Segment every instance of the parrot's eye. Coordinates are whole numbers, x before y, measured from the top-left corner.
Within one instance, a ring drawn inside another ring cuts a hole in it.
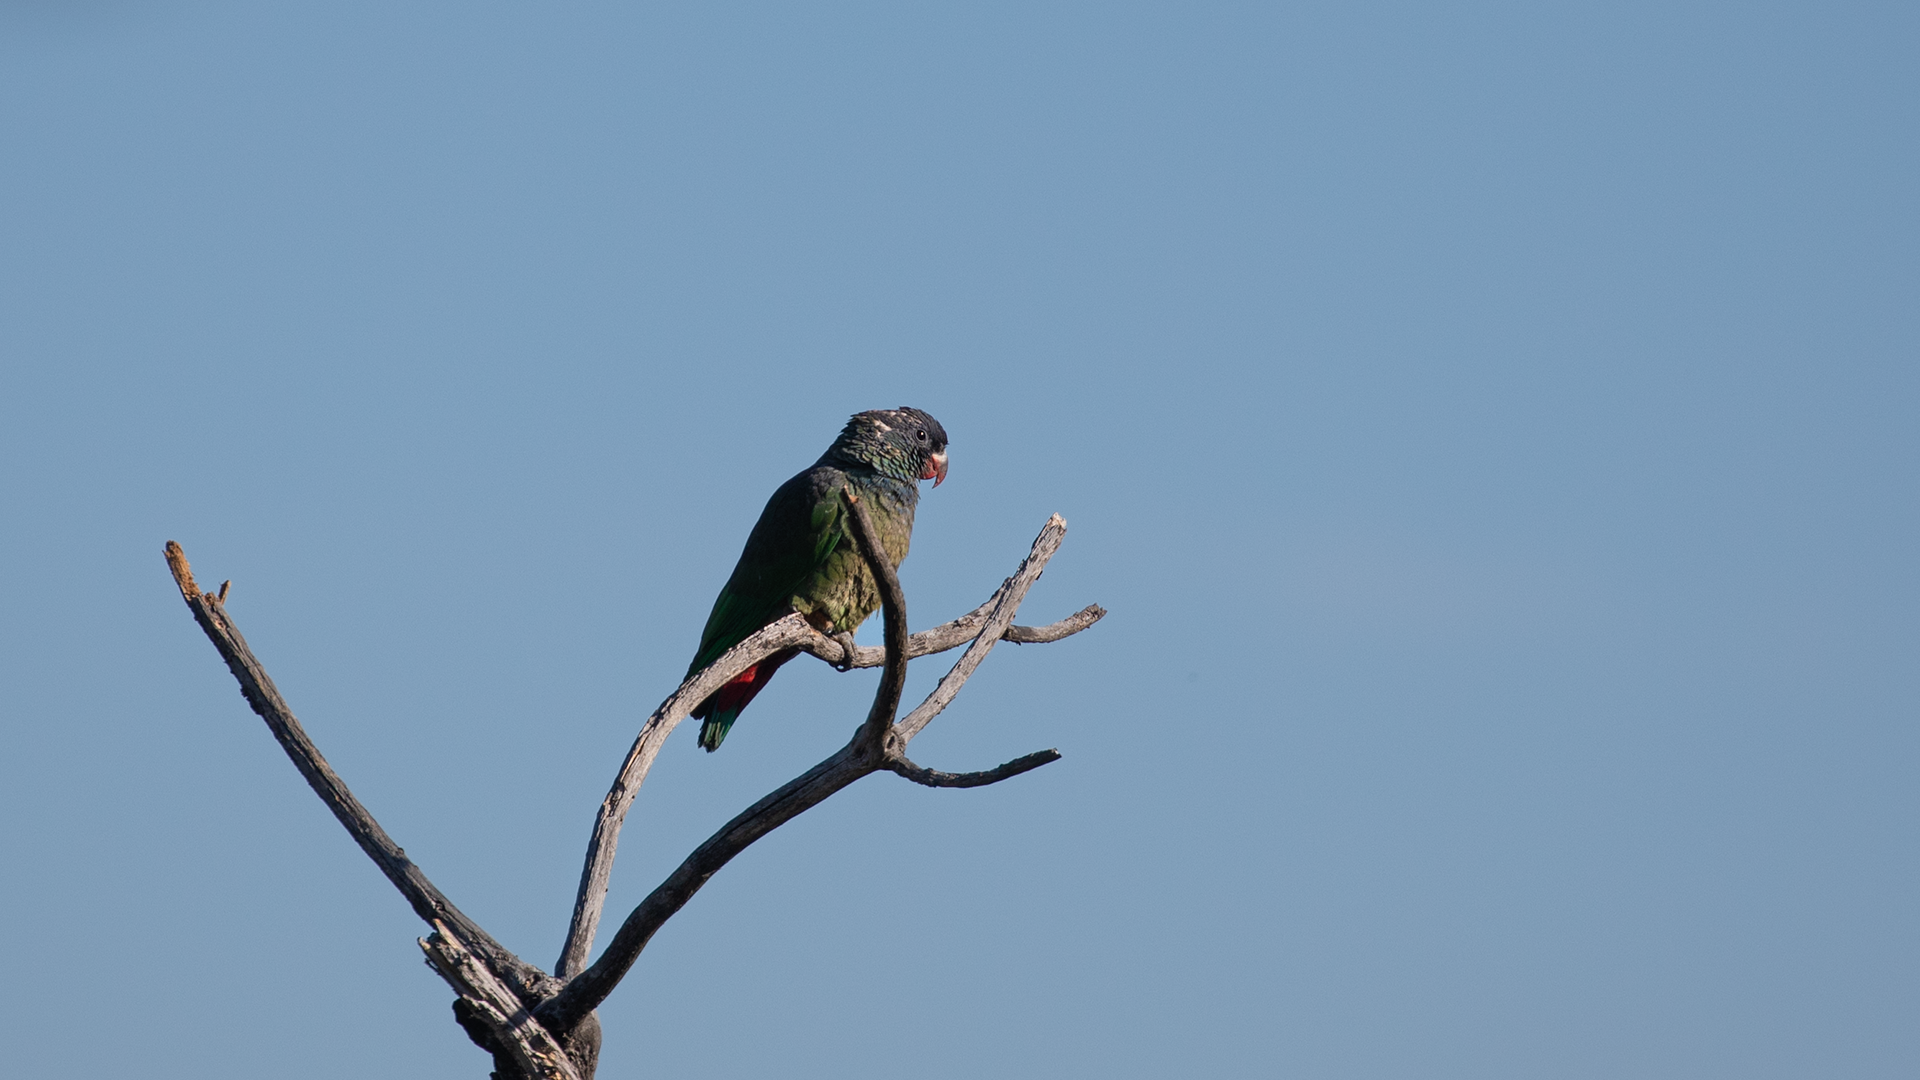
[[[926,430],[916,430],[916,435],[919,441],[924,442],[928,441],[928,436]]]

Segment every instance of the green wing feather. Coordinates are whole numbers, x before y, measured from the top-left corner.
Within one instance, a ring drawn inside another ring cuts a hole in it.
[[[703,669],[735,645],[785,613],[816,572],[826,563],[845,535],[840,490],[846,480],[840,470],[818,466],[791,479],[773,494],[747,541],[737,566],[718,596],[687,674]]]

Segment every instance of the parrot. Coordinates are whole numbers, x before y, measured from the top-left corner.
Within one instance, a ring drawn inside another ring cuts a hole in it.
[[[856,413],[817,462],[776,488],[748,536],[736,566],[715,600],[687,675],[691,676],[770,623],[796,611],[823,634],[848,636],[882,605],[878,586],[846,524],[842,490],[849,487],[864,503],[889,560],[897,568],[908,553],[921,480],[932,480],[937,488],[948,475],[947,434],[940,423],[921,409],[905,407]],[[782,665],[799,654],[791,648],[757,663],[709,695],[690,715],[703,721],[698,744],[710,753],[718,749],[740,713]]]

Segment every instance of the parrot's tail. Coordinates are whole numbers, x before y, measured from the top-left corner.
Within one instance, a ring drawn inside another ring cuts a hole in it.
[[[798,650],[790,650],[771,657],[748,669],[717,690],[691,712],[691,717],[703,720],[698,744],[711,753],[719,748],[739,714],[770,680],[777,669],[798,654]]]

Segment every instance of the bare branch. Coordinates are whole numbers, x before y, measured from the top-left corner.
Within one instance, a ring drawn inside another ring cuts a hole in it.
[[[882,600],[885,648],[887,659],[881,682],[868,715],[855,739],[856,743],[877,759],[885,754],[884,742],[897,713],[906,678],[908,636],[904,594],[891,559],[883,546],[864,505],[849,486],[841,491],[847,509],[851,534],[878,587]]]
[[[559,995],[541,1007],[541,1016],[562,1030],[597,1007],[625,975],[657,928],[678,911],[721,866],[754,841],[877,767],[886,757],[884,741],[899,707],[907,667],[905,598],[895,571],[862,501],[849,487],[841,492],[848,513],[849,531],[881,592],[888,661],[868,716],[846,748],[749,808],[698,848],[629,917],[599,960],[572,978]],[[571,936],[563,965],[573,960]],[[582,954],[591,941],[591,928],[581,945]]]
[[[891,759],[888,767],[898,775],[924,786],[940,788],[966,788],[989,785],[1010,778],[1060,759],[1061,755],[1056,749],[1048,749],[1025,755],[989,770],[956,774],[925,768],[901,756]]]
[[[816,631],[799,614],[791,614],[767,626],[729,650],[707,668],[691,676],[647,718],[628,753],[614,783],[599,809],[578,888],[570,928],[557,969],[560,978],[570,978],[584,968],[598,928],[623,822],[660,749],[675,727],[706,697],[751,666],[779,652],[814,639],[831,641]]]
[[[906,654],[909,659],[946,651],[968,644],[977,638],[991,611],[1009,582],[978,608],[950,622],[909,635]],[[1009,626],[1002,639],[1015,644],[1048,643],[1079,633],[1103,618],[1107,611],[1098,605],[1090,605],[1066,619],[1041,627]],[[850,659],[838,640],[822,635],[800,645],[800,649],[843,669],[880,667],[885,663],[886,649],[879,647],[855,646]]]
[[[643,724],[598,812],[577,892],[568,935],[555,973],[569,979],[585,968],[602,914],[623,823],[664,741],[689,712],[714,691],[751,666],[779,652],[796,647],[837,666],[880,667],[888,656],[885,648],[856,647],[850,659],[839,641],[815,630],[797,613],[780,619],[739,644],[702,671],[690,676]],[[941,626],[908,637],[904,654],[907,659],[947,651],[976,638],[1035,556],[1030,554],[1026,563],[979,608]],[[1096,604],[1065,620],[1039,628],[1008,626],[1003,635],[1009,641],[1051,642],[1078,632],[1098,621],[1106,612]],[[1057,514],[1041,532],[1041,540],[1053,535],[1048,555],[1058,548]]]
[[[434,920],[434,933],[418,941],[431,966],[452,986],[471,1011],[486,1026],[495,1045],[506,1050],[525,1075],[543,1080],[582,1080],[571,1059],[550,1032],[534,1019],[519,999],[482,964],[444,922]]]
[[[658,928],[690,900],[714,873],[753,842],[860,778],[880,768],[895,769],[896,759],[907,771],[900,774],[932,786],[978,786],[1030,770],[1058,757],[1054,750],[1032,754],[982,774],[949,774],[926,770],[895,755],[870,753],[868,725],[863,724],[846,747],[742,812],[700,846],[630,914],[598,960],[571,977],[562,991],[536,1008],[536,1016],[551,1029],[564,1030],[602,1003],[622,979]],[[925,715],[910,731],[905,720],[891,729],[900,748],[949,702],[1006,630],[1024,597],[1058,547],[1065,532],[1065,521],[1053,514],[1015,574],[1001,587],[974,644],[910,718]],[[904,645],[903,620],[885,607],[889,642]],[[869,716],[898,707],[898,690],[889,705],[884,685]],[[599,895],[592,898],[593,919],[604,900],[604,884]],[[890,650],[904,667],[905,648]],[[1100,616],[1081,612],[1089,625]]]
[[[509,952],[450,902],[430,881],[347,788],[310,739],[218,599],[198,589],[181,546],[169,540],[164,549],[179,590],[200,625],[228,665],[249,705],[263,720],[307,782],[423,921],[452,927],[494,974],[506,980],[516,993],[529,1000],[551,990],[553,978]]]
[[[1048,642],[1078,633],[1106,614],[1095,604],[1049,627],[1014,627],[1016,610],[1060,544],[1065,522],[1053,515],[1019,568],[980,609],[921,634],[908,635],[904,593],[866,509],[848,489],[849,533],[880,589],[885,626],[884,649],[861,649],[846,635],[829,639],[795,613],[775,621],[690,677],[645,722],[599,811],[557,979],[515,957],[447,900],[382,829],[322,757],[223,608],[230,582],[212,596],[198,589],[180,546],[169,541],[166,554],[182,596],[236,678],[244,695],[308,782],[434,933],[420,943],[430,962],[459,994],[455,1017],[474,1040],[494,1054],[498,1074],[564,1080],[592,1075],[598,1057],[599,1027],[593,1011],[619,983],[652,936],[726,863],[757,840],[870,772],[884,769],[931,787],[974,787],[998,782],[1060,758],[1054,749],[1030,754],[986,771],[955,774],[920,767],[903,756],[907,743],[951,701],[997,641]],[[665,739],[696,705],[750,666],[788,650],[803,650],[843,667],[885,666],[869,715],[846,747],[745,810],[701,845],[631,913],[596,964],[585,965],[602,909],[621,826]],[[895,725],[909,658],[951,649],[968,640],[972,644],[924,702]]]
[[[856,740],[739,814],[689,855],[675,871],[634,909],[598,960],[568,982],[559,994],[538,1006],[534,1015],[547,1027],[565,1030],[603,1002],[629,970],[654,933],[694,895],[727,862],[757,840],[880,766],[858,751],[858,735]]]
[[[1108,612],[1095,603],[1067,618],[1043,627],[1033,627],[1010,625],[1001,639],[1014,644],[1050,643],[1078,633],[1088,628],[1101,619]]]
[[[1003,585],[979,635],[926,699],[895,726],[902,745],[909,742],[949,704],[973,672],[1005,633],[1027,592],[1042,574],[1047,563],[1058,550],[1066,528],[1064,520],[1056,514],[1051,516],[1015,574]]]

